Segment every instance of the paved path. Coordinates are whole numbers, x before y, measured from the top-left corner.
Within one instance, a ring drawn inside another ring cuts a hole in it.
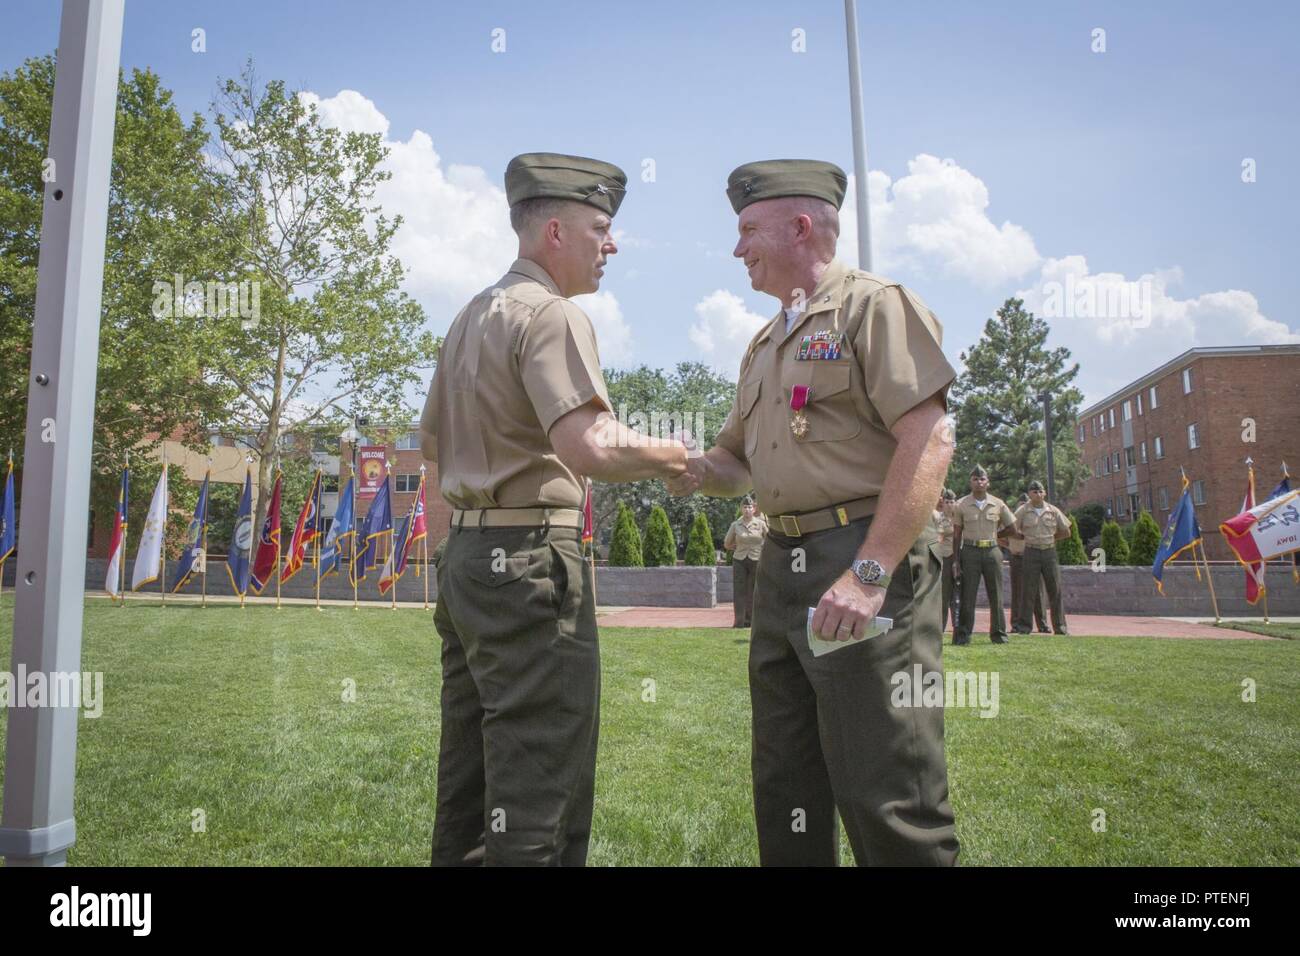
[[[1276,640],[1256,633],[1217,627],[1190,619],[1151,617],[1074,614],[1067,617],[1070,631],[1076,635],[1099,636],[1129,636],[1242,640]],[[685,628],[730,628],[733,620],[733,610],[729,605],[709,609],[701,608],[612,607],[599,609],[599,623],[603,626]],[[973,642],[987,641],[989,614],[987,609],[977,609]],[[1050,635],[1033,635],[1019,638],[1026,640]]]

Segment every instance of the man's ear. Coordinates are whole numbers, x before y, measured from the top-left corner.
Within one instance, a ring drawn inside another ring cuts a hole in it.
[[[795,218],[796,236],[796,240],[805,241],[811,237],[812,231],[812,222],[811,217],[807,214],[800,214]]]

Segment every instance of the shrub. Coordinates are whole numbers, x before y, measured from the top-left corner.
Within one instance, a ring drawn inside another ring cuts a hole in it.
[[[1105,555],[1105,565],[1110,566],[1120,566],[1129,564],[1129,550],[1119,525],[1113,521],[1109,521],[1103,524],[1101,532],[1101,547]]]
[[[613,534],[611,540],[608,562],[610,566],[625,567],[640,567],[644,566],[641,537],[631,511],[621,500],[618,507]]]
[[[717,563],[712,533],[707,517],[703,512],[697,512],[694,517],[690,530],[685,555],[685,564],[692,566],[711,566]]]
[[[648,518],[642,546],[643,565],[647,567],[675,566],[677,555],[675,539],[666,512],[662,506],[656,505],[652,509]]]
[[[1074,566],[1087,564],[1088,562],[1082,539],[1080,535],[1080,522],[1076,516],[1071,522],[1071,538],[1059,540],[1056,544],[1059,563],[1063,566]]]
[[[1161,531],[1153,516],[1146,511],[1141,510],[1137,521],[1129,556],[1130,564],[1137,566],[1153,566],[1159,546],[1161,537]]]

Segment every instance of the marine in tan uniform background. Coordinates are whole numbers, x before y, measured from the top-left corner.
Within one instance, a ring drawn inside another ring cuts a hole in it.
[[[1035,480],[1029,486],[1028,501],[1015,512],[1017,530],[1023,534],[1025,543],[1025,559],[1022,602],[1029,592],[1037,593],[1040,579],[1047,590],[1054,634],[1068,635],[1063,606],[1063,598],[1056,542],[1071,537],[1071,519],[1055,506],[1045,501],[1042,483]],[[1027,611],[1021,610],[1021,622],[1027,621]]]
[[[940,670],[940,563],[930,519],[953,450],[945,437],[946,390],[955,376],[941,349],[941,326],[917,295],[895,283],[834,261],[846,177],[832,164],[803,159],[749,163],[730,174],[727,193],[739,217],[736,256],[745,262],[753,288],[779,298],[783,308],[752,340],[742,361],[736,401],[713,449],[691,463],[689,476],[669,483],[670,491],[734,496],[752,489],[771,529],[759,561],[749,664],[752,711],[752,771],[760,861],[765,865],[834,865],[838,862],[839,812],[858,864],[952,864],[959,853],[947,787],[942,708],[894,707],[894,674]],[[861,635],[877,615],[893,618],[890,631],[815,658],[806,635],[810,607],[816,632],[839,641]]]
[[[612,416],[591,321],[568,297],[597,290],[607,258],[617,252],[610,228],[623,197],[627,177],[614,165],[581,157],[534,152],[513,158],[504,174],[512,225],[519,238],[519,257],[497,283],[476,295],[456,317],[445,337],[420,424],[422,454],[439,465],[440,492],[454,509],[444,554],[438,565],[438,594],[434,622],[442,641],[441,731],[431,863],[581,865],[586,860],[593,806],[600,678],[594,599],[589,567],[582,559],[580,542],[585,476],[612,482],[684,474],[688,450],[679,442],[648,439],[624,428]]]
[[[753,501],[747,497],[742,504],[742,515],[729,528],[724,539],[724,549],[733,551],[733,601],[734,613],[733,628],[750,627],[752,618],[752,606],[758,560],[761,553],[763,539],[768,530],[767,522],[756,513]]]
[[[1022,595],[1025,542],[1022,537],[1008,537],[1003,531],[999,535],[999,544],[1007,549],[1011,590],[1010,609],[1011,622],[1010,629],[1013,633],[1031,634],[1031,625],[1036,624],[1040,632],[1048,633],[1043,612],[1041,588],[1032,601],[1032,623],[1028,616],[1022,616]],[[1028,495],[1023,493],[1019,497],[1017,507],[1028,501]]]
[[[950,622],[955,628],[956,616],[953,602],[954,586],[953,567],[954,561],[952,512],[955,505],[956,497],[953,491],[945,487],[937,504],[934,519],[939,538],[938,549],[942,561],[941,582],[942,606],[941,631],[946,630]]]
[[[960,584],[960,614],[958,624],[954,630],[953,645],[968,644],[973,630],[979,583],[983,578],[990,609],[990,637],[993,643],[1009,643],[1001,598],[1002,556],[997,540],[999,534],[1005,532],[1006,537],[1015,537],[1014,515],[1001,499],[987,493],[988,473],[978,464],[970,473],[970,493],[959,500],[954,511],[954,545],[959,555],[957,568]]]

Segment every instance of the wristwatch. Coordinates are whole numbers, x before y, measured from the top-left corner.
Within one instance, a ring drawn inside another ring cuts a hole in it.
[[[851,568],[854,574],[862,584],[876,586],[887,589],[892,577],[887,573],[879,562],[871,559],[862,559],[853,561]]]

